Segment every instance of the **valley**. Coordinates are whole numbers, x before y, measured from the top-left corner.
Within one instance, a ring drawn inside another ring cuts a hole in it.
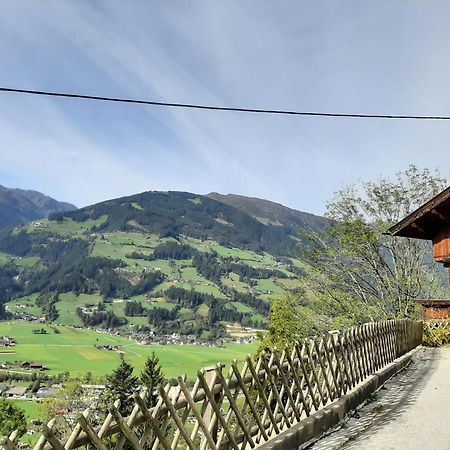
[[[103,380],[105,376],[113,371],[119,365],[121,353],[135,369],[137,374],[142,369],[146,358],[154,351],[161,362],[165,375],[169,379],[185,374],[189,377],[194,377],[200,368],[216,364],[219,360],[229,364],[233,359],[242,360],[249,354],[253,354],[256,349],[256,343],[248,344],[227,344],[223,349],[196,345],[142,345],[133,340],[103,332],[71,327],[42,325],[38,328],[46,329],[46,334],[35,334],[36,324],[19,321],[0,323],[0,335],[12,336],[18,343],[13,347],[0,347],[0,362],[8,369],[1,369],[0,373],[17,373],[30,376],[33,372],[20,366],[25,361],[43,365],[46,370],[38,372],[40,376],[55,376],[69,373],[70,377],[84,377],[88,371],[94,378]],[[108,345],[116,349],[108,350]]]
[[[0,302],[4,304],[6,316],[59,325],[96,328],[135,332],[158,337],[176,335],[182,342],[199,341],[227,342],[243,336],[250,337],[267,327],[271,299],[292,292],[299,292],[301,279],[306,273],[306,267],[296,256],[299,239],[291,221],[283,226],[277,205],[278,226],[264,224],[244,211],[216,200],[194,194],[150,192],[105,202],[75,211],[54,214],[47,219],[32,222],[0,235],[0,274],[5,288],[0,295]],[[256,211],[259,218],[268,213],[266,203],[264,212]],[[315,218],[323,225],[325,219]],[[274,217],[264,221],[275,222]]]

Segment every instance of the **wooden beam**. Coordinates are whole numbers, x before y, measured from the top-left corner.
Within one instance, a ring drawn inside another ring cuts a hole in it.
[[[425,234],[426,234],[425,230],[419,226],[416,222],[414,222],[410,224],[411,228],[418,230],[420,233]]]

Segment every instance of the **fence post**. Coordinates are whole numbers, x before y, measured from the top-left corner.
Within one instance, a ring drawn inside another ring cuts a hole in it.
[[[217,417],[215,417],[215,413],[211,403],[208,402],[203,417],[205,424],[210,431],[211,436],[214,442],[217,443],[219,421]],[[206,367],[204,375],[205,379],[210,389],[212,392],[217,379],[216,374],[218,370],[222,371],[223,364],[218,366]],[[221,398],[221,393],[220,391],[214,395],[214,400],[220,408]],[[205,436],[203,435],[201,439],[201,448],[208,448],[208,444]],[[213,421],[213,427],[210,426]]]

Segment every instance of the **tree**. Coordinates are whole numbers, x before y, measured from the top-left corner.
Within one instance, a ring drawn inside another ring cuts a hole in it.
[[[88,406],[84,400],[83,391],[80,383],[76,381],[69,381],[64,383],[63,387],[59,388],[56,392],[54,396],[45,398],[42,404],[46,417],[46,422],[54,418],[55,422],[52,429],[55,434],[61,439],[65,439],[69,436],[76,424],[76,415],[82,412]]]
[[[112,406],[112,405],[116,400],[120,400],[120,406],[119,410],[121,414],[126,416],[130,414],[134,403],[132,397],[133,393],[138,389],[138,381],[137,377],[133,376],[133,367],[122,358],[120,364],[110,375],[107,375],[107,380],[106,387],[102,395],[102,403],[105,405],[106,409]]]
[[[7,314],[5,309],[4,304],[0,303],[0,320],[4,320],[7,319]]]
[[[9,436],[14,430],[18,430],[20,437],[26,432],[27,424],[25,415],[25,411],[21,408],[17,406],[12,402],[5,399],[0,399],[0,436]]]
[[[36,393],[39,390],[40,386],[40,380],[37,379],[33,381],[30,386],[30,390],[32,393]]]
[[[164,374],[161,367],[159,359],[153,351],[151,356],[147,357],[143,370],[140,376],[140,380],[143,386],[147,388],[147,406],[150,408],[156,405],[157,398],[158,396],[155,391],[158,385],[164,383],[165,379]]]
[[[270,322],[267,334],[260,336],[261,343],[258,350],[258,354],[264,351],[268,352],[276,348],[281,351],[286,347],[292,347],[295,342],[311,334],[312,330],[320,328],[319,321],[315,318],[310,310],[301,306],[299,297],[292,294],[287,294],[284,296],[273,300],[271,305]]]
[[[431,298],[436,295],[444,295],[442,273],[432,261],[430,243],[413,239],[391,237],[384,234],[392,226],[442,190],[448,182],[437,173],[426,169],[422,171],[411,165],[406,171],[397,174],[394,180],[381,177],[377,182],[362,182],[348,186],[337,192],[327,207],[327,216],[333,222],[324,234],[308,235],[310,245],[301,257],[310,265],[310,276],[305,279],[305,288],[315,295],[315,305],[323,313],[341,321],[343,315],[347,316],[346,324],[353,324],[375,319],[412,317],[416,314],[415,301],[421,298]]]

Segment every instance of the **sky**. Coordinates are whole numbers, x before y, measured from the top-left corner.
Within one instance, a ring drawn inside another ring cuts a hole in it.
[[[352,113],[425,115],[450,115],[450,2],[443,0],[312,1],[294,0],[167,0],[76,0],[0,0],[0,87],[70,92],[92,95],[242,107]],[[210,192],[233,193],[269,199],[297,209],[322,214],[333,193],[349,183],[392,176],[412,164],[449,173],[450,122],[375,120],[282,116],[203,111],[26,96],[0,92],[0,185],[38,190],[57,199],[83,206],[107,199],[149,190],[180,190],[204,194]]]

